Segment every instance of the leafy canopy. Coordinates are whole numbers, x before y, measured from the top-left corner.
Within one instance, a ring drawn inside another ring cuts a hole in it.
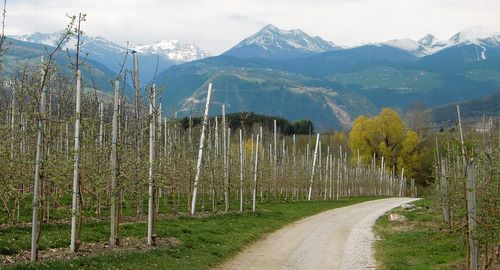
[[[418,168],[422,156],[419,147],[421,140],[417,133],[407,128],[397,112],[388,108],[384,108],[379,115],[373,118],[365,116],[361,116],[356,119],[353,124],[352,130],[349,135],[348,144],[354,154],[359,150],[360,157],[362,162],[368,164],[372,162],[374,156],[379,163],[384,156],[384,162],[387,169],[392,170],[393,166],[397,168],[399,173],[403,167],[407,176],[411,178]],[[353,154],[353,160],[357,161],[357,156]]]

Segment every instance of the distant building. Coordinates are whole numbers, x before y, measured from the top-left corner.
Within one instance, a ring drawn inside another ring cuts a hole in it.
[[[483,122],[483,121],[476,122],[474,131],[484,133],[489,132],[494,128],[494,123],[492,118],[491,116],[488,120]]]

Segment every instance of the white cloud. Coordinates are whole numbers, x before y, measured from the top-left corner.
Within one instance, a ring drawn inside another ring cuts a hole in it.
[[[22,34],[36,31],[49,32],[62,29],[68,21],[65,14],[87,13],[87,21],[83,26],[86,33],[105,37],[120,44],[124,44],[128,40],[137,43],[146,43],[166,39],[178,39],[182,41],[192,41],[214,53],[221,53],[270,22],[284,29],[299,28],[312,35],[317,35],[341,45],[350,45],[406,37],[416,39],[428,33],[432,33],[444,39],[465,28],[475,25],[482,25],[500,31],[500,21],[497,14],[500,9],[500,1],[496,0],[421,0],[417,1],[409,0],[266,0],[145,0],[138,1],[119,0],[8,0],[6,28],[7,34]]]

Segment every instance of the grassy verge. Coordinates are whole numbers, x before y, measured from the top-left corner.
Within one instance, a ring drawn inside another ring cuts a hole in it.
[[[397,208],[388,213],[377,220],[374,230],[381,240],[376,242],[375,247],[376,252],[375,257],[379,265],[376,269],[457,269],[462,265],[465,257],[465,252],[462,241],[463,237],[458,233],[445,232],[441,230],[441,217],[439,213],[430,209],[430,201],[424,199],[414,203],[419,208],[410,211],[402,208]],[[403,215],[408,219],[405,221],[388,221],[388,214],[395,213]]]
[[[349,205],[373,199],[375,197],[358,197],[333,201],[295,202],[267,203],[259,204],[257,212],[218,214],[196,217],[184,216],[157,221],[157,237],[173,237],[179,240],[180,244],[166,248],[146,251],[126,252],[115,252],[102,256],[82,257],[66,261],[51,261],[7,266],[8,268],[21,269],[185,269],[207,269],[219,263],[237,252],[250,242],[291,222],[326,210]],[[41,241],[41,248],[48,248],[69,246],[69,225],[51,225],[45,227]],[[0,230],[0,245],[8,245],[14,250],[26,250],[29,244],[30,228],[7,228]],[[90,242],[107,241],[109,228],[109,223],[97,223],[86,224],[83,231],[82,240]],[[146,229],[146,223],[135,223],[122,226],[122,237],[145,237]]]

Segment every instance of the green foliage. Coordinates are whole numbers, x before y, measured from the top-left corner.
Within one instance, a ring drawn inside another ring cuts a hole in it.
[[[354,121],[352,130],[349,135],[349,147],[354,154],[359,150],[362,162],[370,164],[374,156],[378,163],[384,156],[384,163],[390,172],[395,165],[399,173],[404,167],[406,176],[410,178],[414,177],[417,170],[421,169],[420,165],[423,157],[423,153],[421,145],[421,140],[417,133],[407,129],[398,114],[393,109],[384,108],[377,117],[371,118],[364,116],[359,117]],[[356,162],[357,156],[353,155],[352,159]]]
[[[281,117],[268,116],[256,114],[252,112],[240,112],[238,113],[234,113],[226,114],[226,120],[228,124],[228,127],[234,130],[241,128],[245,130],[249,130],[253,127],[260,126],[264,127],[269,130],[273,130],[274,120],[276,120],[278,131],[279,133],[284,135],[301,134],[310,134],[314,133],[313,122],[304,119],[293,122],[291,122]],[[185,117],[180,120],[181,128],[188,129],[190,125],[190,117]],[[191,122],[192,127],[201,125],[202,117],[191,118],[192,124]],[[215,116],[211,118],[212,123],[215,122]],[[220,120],[222,116],[216,116]]]
[[[439,123],[444,122],[449,122],[454,123],[456,118],[456,104],[460,105],[461,113],[463,119],[481,117],[484,115],[489,116],[500,116],[500,102],[497,101],[500,100],[500,91],[496,92],[496,93],[476,99],[466,101],[458,103],[449,104],[433,108],[428,111],[434,121]]]
[[[396,92],[408,93],[416,91],[420,92],[425,91],[431,91],[442,86],[443,79],[441,74],[422,70],[416,70],[404,69],[388,66],[373,66],[359,71],[348,73],[340,73],[331,76],[331,79],[345,84],[357,84],[361,85],[362,89],[367,89],[375,91],[380,88],[386,89],[390,89]]]

